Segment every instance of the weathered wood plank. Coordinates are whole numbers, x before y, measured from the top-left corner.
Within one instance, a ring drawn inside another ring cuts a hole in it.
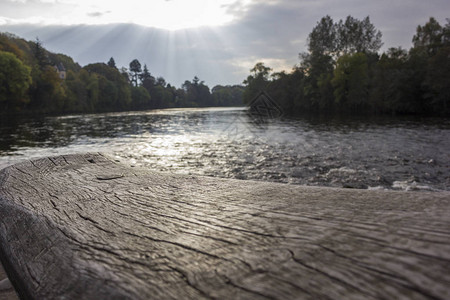
[[[19,299],[7,276],[1,263],[0,264],[0,299],[3,300],[17,300]]]
[[[450,193],[411,193],[401,192],[333,189],[155,173],[147,170],[125,167],[100,154],[85,154],[40,159],[12,166],[0,172],[0,224],[1,258],[11,280],[23,299],[206,299],[211,298],[236,299],[450,299]]]

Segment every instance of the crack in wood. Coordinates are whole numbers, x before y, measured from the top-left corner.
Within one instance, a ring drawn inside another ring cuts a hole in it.
[[[103,181],[116,179],[121,178],[122,178],[126,175],[122,174],[113,174],[109,175],[100,175],[96,176],[96,179],[99,180],[103,180]]]
[[[315,188],[270,183],[229,180],[192,176],[161,174],[138,168],[131,169],[116,163],[101,154],[85,154],[34,160],[0,170],[0,249],[7,271],[19,279],[11,282],[29,299],[57,298],[74,299],[180,299],[237,299],[241,298],[270,299],[334,299],[371,298],[450,299],[448,266],[450,262],[450,193],[413,193]]]

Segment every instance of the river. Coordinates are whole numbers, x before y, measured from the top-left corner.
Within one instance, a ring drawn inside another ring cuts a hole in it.
[[[128,165],[143,167],[158,171],[242,179],[267,181],[306,185],[372,189],[389,189],[421,191],[450,190],[450,120],[430,118],[425,119],[401,118],[299,118],[295,119],[281,118],[256,126],[243,108],[205,108],[201,109],[170,109],[154,111],[24,118],[2,117],[0,124],[0,168],[31,158],[83,152],[102,152],[110,154],[114,159]]]

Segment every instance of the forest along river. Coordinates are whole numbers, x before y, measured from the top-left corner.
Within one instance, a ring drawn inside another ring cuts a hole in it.
[[[83,152],[106,152],[122,163],[133,166],[140,166],[157,171],[278,182],[293,184],[356,188],[414,190],[450,190],[450,119],[414,119],[406,118],[358,119],[308,118],[290,119],[282,118],[263,125],[254,125],[243,108],[206,108],[202,109],[171,109],[150,111],[34,118],[2,118],[0,125],[0,168],[31,158]]]

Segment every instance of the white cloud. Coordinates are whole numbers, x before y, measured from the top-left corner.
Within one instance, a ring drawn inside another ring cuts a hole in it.
[[[336,21],[350,15],[361,19],[368,15],[376,27],[382,31],[385,48],[397,46],[410,47],[417,25],[425,23],[433,15],[441,24],[445,24],[445,18],[450,16],[450,0],[410,0],[406,1],[396,0],[363,1],[359,0],[269,0],[227,0],[221,1],[207,0],[211,8],[206,7],[205,1],[165,0],[144,1],[128,0],[124,3],[129,6],[119,18],[121,7],[117,1],[64,0],[40,2],[31,0],[26,3],[0,0],[0,31],[9,31],[32,40],[37,36],[53,51],[66,53],[82,64],[86,64],[101,61],[106,62],[112,55],[118,64],[125,67],[134,58],[146,63],[153,74],[165,77],[167,81],[178,86],[185,80],[198,76],[210,85],[242,83],[256,62],[262,61],[275,71],[290,70],[298,61],[298,53],[306,51],[307,37],[320,18],[328,14]],[[209,19],[197,18],[209,10],[217,10],[226,17],[219,22],[220,26],[191,28],[186,30],[170,31],[152,28],[152,22],[161,22],[158,27],[169,28],[184,26],[190,22],[189,9],[198,10],[190,16],[196,21]],[[147,23],[148,27],[112,24],[119,22]],[[110,25],[75,26],[79,23]],[[53,26],[24,26],[28,23]],[[167,15],[161,12],[168,8]]]
[[[269,57],[264,57],[248,56],[246,57],[242,57],[229,59],[227,62],[231,65],[235,67],[235,75],[246,76],[242,78],[244,78],[249,74],[251,69],[259,62],[263,62],[266,67],[270,67],[273,73],[278,72],[285,71],[289,72],[294,65],[290,59],[284,59]]]
[[[228,12],[227,8],[240,0],[173,0],[169,1],[163,0],[144,1],[138,0],[117,1],[103,0],[34,0],[24,1],[25,0],[8,1],[4,8],[0,1],[0,16],[7,17],[11,19],[20,19],[20,21],[35,24],[37,19],[39,24],[64,25],[87,24],[98,24],[131,23],[166,29],[176,29],[223,25],[233,20],[234,16]]]

